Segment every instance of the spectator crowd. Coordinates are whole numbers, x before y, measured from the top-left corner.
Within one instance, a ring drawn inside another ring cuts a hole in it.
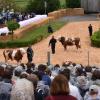
[[[5,22],[10,20],[12,19],[15,19],[17,22],[29,19],[35,17],[35,13],[31,12],[32,13],[26,13],[16,12],[15,13],[13,9],[9,10],[6,11],[4,9],[1,13],[0,11],[0,25],[7,23]]]
[[[34,63],[30,63],[17,65],[12,65],[1,63],[0,66],[0,100],[100,100],[100,68],[95,66],[82,66],[84,65],[74,63],[70,61],[66,61],[61,65],[58,64],[54,65],[50,65],[48,66],[44,64],[35,65]]]

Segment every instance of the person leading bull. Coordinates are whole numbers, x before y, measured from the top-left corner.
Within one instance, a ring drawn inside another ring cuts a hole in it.
[[[49,46],[51,46],[52,54],[55,54],[55,48],[57,40],[56,40],[54,36],[53,35],[49,42]]]

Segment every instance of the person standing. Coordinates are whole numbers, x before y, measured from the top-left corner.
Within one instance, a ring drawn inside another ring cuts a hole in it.
[[[93,29],[91,23],[88,27],[90,38],[92,35]]]
[[[56,40],[54,36],[53,35],[49,42],[49,47],[51,45],[52,54],[55,54],[55,48],[57,40]]]
[[[61,75],[57,75],[53,80],[51,84],[50,90],[50,94],[52,95],[46,97],[45,100],[76,100],[78,99],[71,95],[70,94],[69,86],[67,78],[63,75],[59,74]]]
[[[31,46],[30,45],[27,49],[27,53],[28,63],[31,63],[33,59],[33,55],[34,53]]]

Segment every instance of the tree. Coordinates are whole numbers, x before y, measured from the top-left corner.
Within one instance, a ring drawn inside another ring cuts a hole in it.
[[[37,14],[44,14],[45,12],[45,1],[47,2],[47,6],[46,11],[49,12],[56,10],[60,8],[60,1],[59,0],[30,0],[28,5],[27,6],[27,11],[29,12],[33,12]]]
[[[66,9],[67,7],[70,8],[79,8],[80,6],[80,0],[66,0]]]
[[[0,0],[0,9],[2,10],[4,8],[9,10],[10,9],[16,9],[16,4],[15,0]]]
[[[11,30],[12,39],[13,41],[14,30],[18,29],[20,26],[21,25],[17,22],[13,20],[11,20],[7,22],[7,26],[9,30],[10,32]]]
[[[60,0],[46,0],[47,2],[47,12],[51,12],[55,10],[58,10],[60,7]]]

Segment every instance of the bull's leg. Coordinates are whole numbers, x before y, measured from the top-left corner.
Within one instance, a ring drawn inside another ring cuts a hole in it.
[[[67,45],[64,45],[64,50],[66,50],[67,49]]]
[[[5,59],[5,63],[9,62],[8,61],[8,57],[6,56],[4,56]]]
[[[78,51],[79,46],[77,44],[76,47]]]

